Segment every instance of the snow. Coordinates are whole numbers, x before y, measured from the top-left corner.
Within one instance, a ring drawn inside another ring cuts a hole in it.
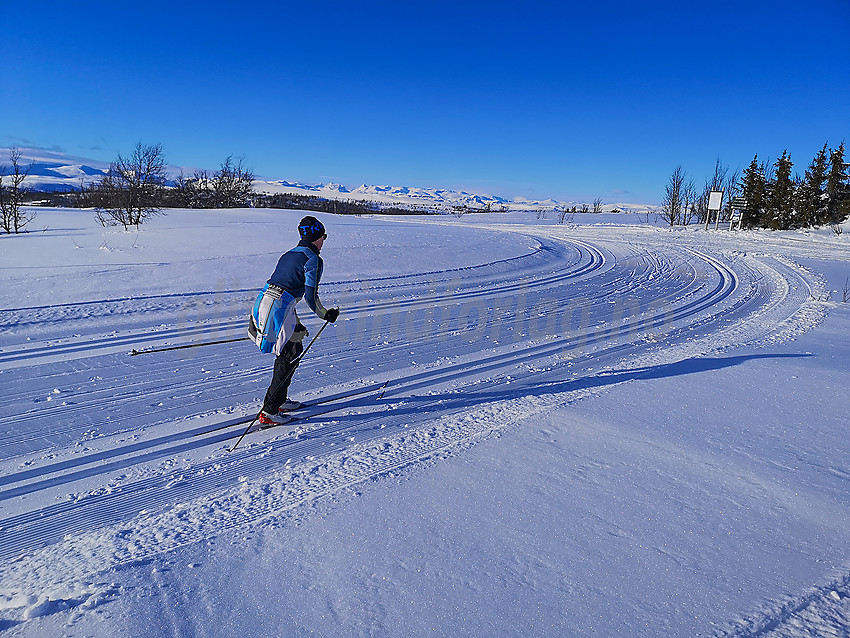
[[[567,226],[527,213],[405,218],[320,216],[328,229],[321,297],[344,311],[338,323],[324,332],[295,376],[293,396],[303,401],[375,387],[293,427],[252,432],[234,452],[228,452],[264,393],[272,362],[247,341],[135,356],[130,351],[243,336],[244,316],[282,251],[294,244],[298,210],[170,211],[133,233],[98,227],[91,212],[41,208],[29,234],[0,237],[0,576],[0,631],[9,636],[310,635],[842,636],[850,626],[850,451],[846,437],[850,306],[840,300],[850,268],[847,232],[737,232],[663,228],[636,214],[579,215]],[[320,323],[304,309],[302,318],[314,334]]]

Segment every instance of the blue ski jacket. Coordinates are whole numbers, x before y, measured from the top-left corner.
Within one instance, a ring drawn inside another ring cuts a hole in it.
[[[323,306],[318,296],[318,287],[323,269],[323,262],[315,245],[311,242],[303,240],[297,246],[281,256],[275,269],[264,288],[258,294],[250,316],[248,334],[263,352],[279,355],[292,335],[298,322],[295,307],[300,298],[304,298],[309,308],[323,320],[327,311]]]
[[[311,242],[302,240],[296,247],[281,256],[275,269],[267,283],[281,288],[296,300],[304,297],[308,306],[322,318],[324,313],[320,313],[318,309],[321,305],[318,301],[318,286],[323,270],[323,262],[315,245]]]

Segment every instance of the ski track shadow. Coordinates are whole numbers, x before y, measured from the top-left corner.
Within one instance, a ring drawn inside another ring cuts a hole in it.
[[[0,632],[3,632],[7,630],[20,625],[23,624],[23,621],[0,619]]]
[[[692,358],[673,363],[614,371],[607,371],[567,381],[559,381],[544,383],[524,383],[514,378],[511,383],[497,390],[471,393],[436,395],[415,395],[408,397],[393,397],[388,390],[386,401],[403,400],[403,405],[392,411],[393,415],[416,415],[466,410],[494,401],[502,401],[608,387],[631,380],[646,380],[661,379],[731,368],[753,360],[770,359],[805,358],[815,356],[811,354],[754,354],[724,357]],[[340,422],[351,421],[354,428],[354,422],[363,418],[363,414],[336,416],[331,419]]]
[[[205,424],[140,441],[108,448],[77,457],[34,468],[20,470],[0,477],[0,498],[0,502],[25,495],[40,490],[63,485],[74,481],[125,469],[141,463],[150,462],[192,450],[202,446],[219,444],[233,437],[233,433],[226,428],[248,422],[245,417],[236,417],[216,424]],[[352,397],[345,402],[352,408],[368,404],[368,399],[363,397]],[[6,488],[17,483],[21,485]]]
[[[510,392],[481,393],[474,397],[471,406],[485,399],[514,399],[529,396],[537,396],[606,387],[632,380],[650,380],[667,378],[731,368],[753,360],[791,358],[806,358],[816,355],[808,354],[755,354],[727,357],[700,357],[687,359],[673,363],[627,369],[618,371],[605,371],[573,380],[550,383],[537,384],[523,387],[519,385]]]
[[[210,430],[209,426],[201,426],[191,430],[183,431],[150,440],[93,453],[81,459],[77,458],[11,474],[0,479],[0,486],[17,483],[23,484],[0,491],[0,501],[16,498],[36,491],[63,485],[74,481],[125,469],[140,464],[165,458],[192,450],[203,445],[214,445],[225,441],[232,436],[227,430]],[[191,436],[204,434],[208,432],[212,435],[203,439],[193,440]],[[243,417],[231,420],[233,425],[243,423]],[[49,477],[36,481],[28,480],[42,476]],[[167,446],[168,443],[180,442],[175,445]],[[111,459],[126,455],[126,458]],[[55,476],[48,475],[63,472]],[[94,463],[99,464],[84,468]]]
[[[504,384],[496,389],[488,391],[402,396],[393,397],[391,385],[387,392],[386,402],[398,401],[402,404],[389,411],[322,416],[318,415],[310,420],[315,423],[335,421],[345,432],[374,427],[367,422],[390,414],[395,417],[430,415],[435,418],[442,414],[472,409],[491,402],[543,396],[612,386],[630,380],[647,380],[668,378],[730,368],[752,360],[765,359],[800,358],[815,356],[811,354],[754,354],[725,357],[693,358],[673,363],[592,374],[568,381],[532,382],[534,376],[527,377],[527,381],[512,379],[510,385]],[[45,467],[21,471],[0,480],[0,485],[23,481],[21,485],[0,491],[0,500],[7,500],[42,489],[64,485],[75,480],[99,475],[192,450],[202,445],[217,445],[234,437],[231,431],[208,430],[206,425],[194,429],[95,453],[83,459],[71,459]],[[325,436],[327,432],[323,427],[298,438],[300,442]],[[357,398],[350,401],[352,409],[369,404],[367,399]],[[207,434],[211,436],[196,441],[191,439],[192,434]],[[40,477],[56,472],[61,472],[55,476]],[[240,418],[232,420],[238,424],[244,420]],[[128,455],[116,460],[115,455]],[[172,442],[178,445],[163,446]]]

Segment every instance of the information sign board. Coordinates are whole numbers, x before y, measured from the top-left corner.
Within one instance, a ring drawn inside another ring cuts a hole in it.
[[[722,206],[723,191],[710,191],[709,196],[708,209],[711,211],[719,211]]]

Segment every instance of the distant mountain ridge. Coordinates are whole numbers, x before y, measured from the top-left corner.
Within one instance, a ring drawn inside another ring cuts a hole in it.
[[[578,202],[564,202],[549,198],[538,200],[516,197],[510,199],[494,195],[447,189],[363,184],[353,188],[337,183],[308,184],[280,179],[256,178],[254,187],[258,193],[306,195],[339,200],[366,200],[412,208],[432,208],[439,211],[449,211],[456,207],[491,210],[521,210],[552,209],[560,207],[578,205]],[[64,191],[90,185],[102,177],[108,171],[109,163],[43,149],[19,147],[24,165],[32,164],[29,176],[24,183],[25,188],[42,191]],[[172,165],[167,167],[169,175],[174,179],[182,172],[190,175],[196,169],[187,169]],[[606,211],[615,208],[646,208],[640,205],[608,203],[604,207]],[[0,148],[0,166],[8,164],[9,148]]]
[[[25,187],[36,190],[53,191],[72,189],[79,189],[82,184],[87,185],[100,178],[108,168],[109,164],[87,158],[77,157],[49,150],[19,147],[22,156],[21,161],[24,168],[29,167],[29,175],[24,183]],[[8,168],[10,148],[0,148],[0,165]]]
[[[336,183],[310,185],[284,180],[256,180],[255,187],[259,192],[274,193],[289,193],[347,200],[366,200],[421,207],[433,207],[444,209],[456,206],[467,206],[477,208],[485,208],[489,205],[493,210],[527,202],[486,194],[481,194],[445,189],[433,189],[417,187],[381,185],[362,185],[352,188]],[[556,206],[555,200],[548,200],[537,205]]]

